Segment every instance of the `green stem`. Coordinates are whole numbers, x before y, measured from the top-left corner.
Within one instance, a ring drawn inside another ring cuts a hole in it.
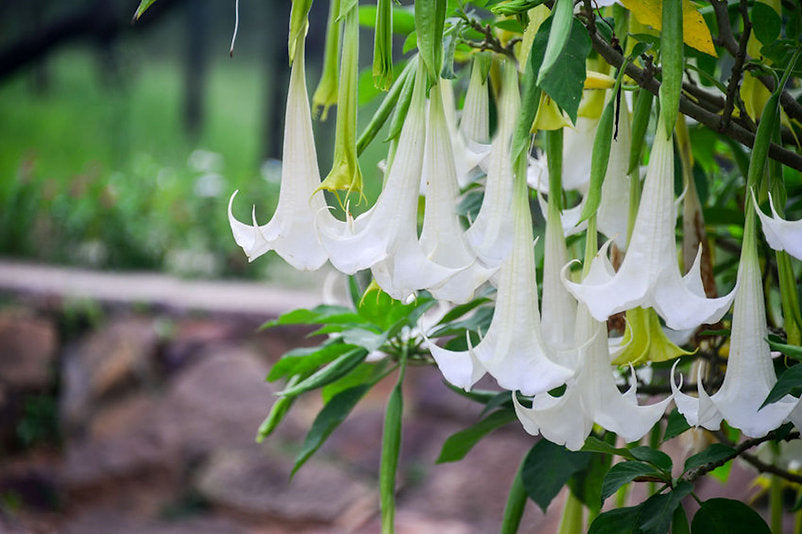
[[[557,534],[582,534],[583,528],[584,511],[582,502],[569,491],[567,496],[559,529]]]
[[[386,408],[382,442],[382,448],[379,477],[379,483],[381,512],[382,534],[394,534],[395,493],[396,477],[400,453],[402,426],[403,400],[402,386],[405,375],[408,351],[405,343],[401,352],[398,380],[391,394]]]
[[[518,530],[528,497],[523,486],[522,477],[523,461],[515,476],[510,490],[505,508],[500,534],[515,534]]]

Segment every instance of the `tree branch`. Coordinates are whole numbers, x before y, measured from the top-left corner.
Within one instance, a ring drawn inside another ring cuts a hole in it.
[[[726,0],[711,0],[717,23],[719,30],[719,35],[715,42],[725,48],[733,57],[737,57],[739,49],[739,45],[735,38],[729,21],[728,4]],[[787,91],[783,91],[780,97],[780,103],[785,111],[789,116],[798,120],[802,121],[802,106]],[[757,77],[769,91],[773,92],[776,88],[776,83],[773,76],[763,76]],[[745,61],[752,59],[747,55],[745,55]]]
[[[774,440],[778,438],[777,429],[760,438],[754,438],[746,440],[736,446],[723,432],[719,431],[712,432],[721,443],[734,448],[733,453],[722,459],[715,462],[710,462],[690,471],[685,474],[682,478],[690,482],[692,482],[707,473],[723,465],[729,461],[739,456],[757,468],[760,472],[768,472],[777,475],[790,481],[802,484],[802,476],[763,462],[752,455],[746,452],[746,450],[765,442]],[[800,434],[797,430],[786,435],[782,440],[787,441],[800,438]]]
[[[725,128],[729,125],[734,107],[735,99],[740,85],[747,48],[747,43],[751,33],[752,25],[748,15],[748,8],[745,0],[740,0],[739,4],[744,28],[739,43],[739,45],[731,71],[731,75],[727,87],[726,99],[721,120],[721,126]]]
[[[680,111],[700,123],[715,131],[726,135],[750,148],[754,145],[754,134],[735,122],[731,122],[723,127],[721,123],[721,117],[717,114],[707,110],[683,94],[680,101]],[[597,32],[589,30],[590,38],[594,49],[613,67],[620,68],[624,59],[622,55],[613,49]],[[626,73],[642,87],[656,95],[659,91],[660,83],[649,73],[630,62],[626,68]],[[769,156],[777,161],[792,168],[802,171],[802,156],[773,143],[769,147]]]

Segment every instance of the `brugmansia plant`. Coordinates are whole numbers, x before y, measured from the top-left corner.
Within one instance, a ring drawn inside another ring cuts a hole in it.
[[[802,250],[802,110],[798,60],[802,46],[802,6],[796,2],[728,0],[579,0],[418,0],[406,6],[386,0],[360,6],[357,0],[330,0],[323,73],[314,100],[315,108],[337,109],[333,169],[324,177],[319,171],[305,71],[305,44],[311,0],[293,0],[288,48],[292,69],[286,113],[282,178],[278,207],[269,222],[239,221],[228,206],[234,238],[252,261],[272,249],[297,269],[314,270],[328,262],[347,276],[352,304],[294,311],[266,324],[315,324],[326,338],[318,347],[289,351],[273,368],[267,380],[286,382],[257,437],[269,436],[300,395],[324,388],[326,402],[305,439],[294,469],[301,467],[374,384],[393,374],[397,382],[386,404],[379,486],[383,532],[393,532],[395,479],[401,441],[405,368],[411,365],[436,365],[453,391],[485,406],[483,419],[445,441],[439,461],[459,461],[487,432],[519,421],[522,431],[541,436],[524,459],[511,488],[501,533],[516,533],[527,498],[545,509],[563,485],[570,487],[561,532],[782,532],[784,512],[796,512],[796,533],[802,530],[802,473],[787,467],[802,460],[783,457],[802,429],[802,318],[799,302]],[[693,491],[700,478],[737,459],[749,463],[770,480],[770,525],[747,503],[720,498],[701,501]],[[372,81],[386,95],[363,131],[357,132],[358,68],[372,69]],[[384,171],[360,168],[358,155],[372,142],[387,148]],[[374,26],[373,66],[359,65],[359,23]],[[688,458],[672,458],[660,449],[667,439],[695,434]],[[379,198],[356,217],[350,209],[366,202],[361,190],[365,180],[382,180]],[[643,484],[646,498],[626,506],[630,486]],[[769,461],[755,456],[757,446],[769,448]],[[404,38],[403,50],[393,52],[394,34]],[[698,501],[692,518],[685,511],[690,498]],[[797,493],[797,502],[784,500],[784,491]]]

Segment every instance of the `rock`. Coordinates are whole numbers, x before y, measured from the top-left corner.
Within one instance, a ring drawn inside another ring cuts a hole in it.
[[[148,475],[158,471],[176,478],[182,469],[177,452],[155,420],[162,401],[156,396],[140,393],[105,407],[93,418],[84,436],[66,442],[63,466],[61,473],[62,483],[72,491],[90,488],[96,488],[117,480]]]
[[[203,455],[219,448],[256,448],[254,440],[258,428],[275,399],[276,386],[264,380],[268,370],[267,364],[254,352],[246,348],[226,347],[201,358],[193,365],[186,368],[174,378],[158,411],[159,425],[175,446],[191,456]],[[278,429],[279,433],[293,426],[291,413]]]
[[[395,530],[396,534],[475,534],[478,532],[473,525],[467,522],[452,520],[445,520],[428,517],[411,510],[400,509],[396,511]],[[381,531],[381,522],[380,518],[376,517],[354,533],[356,534],[372,534]]]
[[[0,312],[0,385],[2,389],[29,390],[47,390],[52,382],[57,345],[57,335],[55,327],[51,321],[13,310]]]
[[[91,333],[82,341],[65,352],[62,369],[63,377],[63,388],[60,408],[65,428],[70,433],[86,425],[99,401],[107,397],[121,394],[127,385],[135,385],[153,381],[155,376],[155,357],[158,349],[159,337],[152,320],[138,319],[122,319],[102,329]]]
[[[170,521],[139,516],[118,508],[94,507],[83,511],[68,519],[59,531],[65,534],[108,534],[112,532],[116,534],[245,534],[253,531],[231,519],[217,516],[202,516]],[[266,531],[271,534],[279,534],[276,532]]]
[[[498,531],[511,482],[523,458],[533,443],[532,438],[524,435],[518,428],[500,429],[485,437],[458,463],[434,464],[445,437],[463,428],[446,422],[431,423],[427,433],[423,422],[418,421],[420,437],[429,441],[430,449],[417,459],[417,465],[425,470],[420,476],[419,486],[412,486],[401,494],[405,506],[430,517],[465,521],[474,526],[473,532],[487,532]]]
[[[367,486],[345,472],[313,458],[289,480],[293,463],[291,458],[270,448],[261,450],[239,451],[221,451],[214,454],[199,473],[196,486],[199,493],[216,506],[253,517],[274,518],[302,524],[315,523],[333,524],[340,516],[347,515],[350,507],[361,507],[366,498],[375,503],[375,495]]]

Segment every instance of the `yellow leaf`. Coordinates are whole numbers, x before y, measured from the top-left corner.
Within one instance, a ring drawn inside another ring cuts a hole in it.
[[[717,57],[711,34],[700,12],[691,4],[690,0],[683,0],[683,39],[686,44],[704,53]],[[623,5],[634,14],[637,20],[642,24],[650,26],[659,31],[662,27],[662,0],[622,0]]]

